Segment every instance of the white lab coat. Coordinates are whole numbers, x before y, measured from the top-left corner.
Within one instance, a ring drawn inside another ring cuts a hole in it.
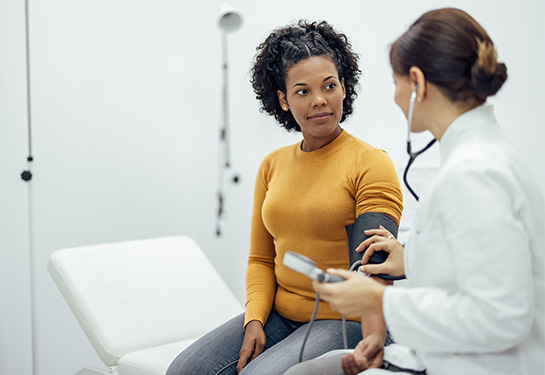
[[[386,323],[395,342],[411,347],[428,369],[428,375],[477,375],[500,374],[535,375],[545,374],[545,301],[544,195],[533,178],[521,164],[494,117],[492,105],[483,105],[463,114],[450,125],[440,141],[441,165],[434,181],[421,197],[405,249],[405,269],[409,285],[405,287],[388,287],[384,294],[383,304]]]

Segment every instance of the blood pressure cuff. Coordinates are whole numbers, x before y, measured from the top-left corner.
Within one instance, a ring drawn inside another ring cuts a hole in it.
[[[355,251],[359,244],[368,238],[364,231],[371,229],[378,229],[381,224],[386,229],[395,237],[397,237],[398,231],[398,224],[390,217],[384,213],[370,212],[360,215],[353,224],[345,227],[347,232],[349,250],[350,264],[352,265],[356,262],[362,259],[364,252],[360,253]],[[385,251],[378,251],[373,253],[368,263],[371,264],[378,264],[383,263],[387,258],[389,254]],[[404,276],[392,276],[384,274],[373,275],[388,280],[397,280],[405,278]]]

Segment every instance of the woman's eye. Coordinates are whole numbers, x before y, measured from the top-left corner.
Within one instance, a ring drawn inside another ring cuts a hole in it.
[[[300,89],[302,90],[298,90],[296,93],[296,94],[303,95],[307,94],[308,92],[308,90],[304,89]]]
[[[330,90],[334,89],[337,85],[336,83],[329,83],[326,87],[326,89]]]

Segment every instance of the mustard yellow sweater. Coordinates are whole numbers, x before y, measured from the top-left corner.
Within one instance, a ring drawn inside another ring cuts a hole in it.
[[[343,131],[333,142],[318,150],[311,152],[302,152],[300,143],[279,149],[266,156],[259,168],[256,180],[251,227],[250,250],[246,275],[246,305],[245,324],[252,320],[257,320],[265,324],[272,308],[284,317],[295,321],[306,322],[310,320],[314,305],[315,295],[309,278],[284,266],[282,262],[285,252],[289,250],[305,255],[317,263],[318,268],[349,268],[349,253],[346,226],[353,224],[358,216],[367,212],[378,212],[387,214],[399,222],[402,210],[402,195],[398,178],[392,162],[386,153]],[[331,310],[329,304],[321,302],[316,319],[341,319],[341,315]]]

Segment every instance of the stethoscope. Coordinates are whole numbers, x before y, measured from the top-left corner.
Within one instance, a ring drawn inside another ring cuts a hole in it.
[[[414,91],[412,93],[410,99],[408,115],[408,123],[407,146],[407,152],[410,157],[404,172],[403,176],[403,180],[407,188],[417,201],[420,200],[418,196],[410,186],[407,180],[408,171],[410,167],[416,158],[418,156],[430,148],[436,141],[436,139],[431,140],[424,148],[416,152],[412,152],[411,143],[411,134],[413,114],[414,110],[414,106],[417,94],[418,86],[419,85],[415,85]]]

